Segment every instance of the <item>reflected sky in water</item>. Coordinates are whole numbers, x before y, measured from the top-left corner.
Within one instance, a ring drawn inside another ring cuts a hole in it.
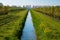
[[[31,16],[30,12],[29,10],[28,15],[26,21],[25,26],[23,30],[23,34],[21,38],[21,40],[36,40],[35,30],[34,29]]]

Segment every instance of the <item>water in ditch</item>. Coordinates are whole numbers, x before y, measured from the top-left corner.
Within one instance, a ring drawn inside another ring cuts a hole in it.
[[[21,39],[22,40],[36,40],[36,37],[34,28],[31,15],[30,11],[29,10],[27,17],[25,24],[23,31],[23,33]]]

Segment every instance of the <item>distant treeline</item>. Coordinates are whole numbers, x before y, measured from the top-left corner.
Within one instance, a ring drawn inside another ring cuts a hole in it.
[[[12,12],[16,10],[16,11],[21,10],[25,10],[23,8],[14,6],[0,6],[0,15],[5,15],[9,13],[7,12]]]
[[[39,12],[41,12],[47,15],[51,16],[55,18],[60,19],[60,6],[47,6],[43,7],[35,8],[33,9]]]

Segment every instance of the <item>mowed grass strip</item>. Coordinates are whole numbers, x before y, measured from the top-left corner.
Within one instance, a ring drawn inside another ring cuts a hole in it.
[[[58,21],[52,18],[51,17],[41,13],[37,12],[32,9],[31,12],[33,23],[35,28],[37,39],[38,40],[60,40],[60,21]]]
[[[27,14],[27,10],[21,10],[23,11],[19,10],[21,11],[17,12],[16,11],[12,13],[13,12],[9,12],[7,16],[5,17],[3,16],[2,18],[0,15],[1,20],[0,18],[1,21],[0,22],[0,36],[0,40],[21,40],[19,38],[21,35],[22,30],[24,22],[25,22],[25,19]],[[5,24],[3,25],[1,25],[1,24]],[[16,13],[15,14],[15,12],[16,12]],[[8,18],[8,16],[9,16],[9,17]]]

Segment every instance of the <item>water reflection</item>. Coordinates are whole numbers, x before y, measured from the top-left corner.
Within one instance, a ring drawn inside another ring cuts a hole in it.
[[[23,30],[23,34],[21,38],[21,40],[36,40],[35,30],[34,29],[31,16],[30,12],[29,10],[28,14],[25,24],[25,26]]]

